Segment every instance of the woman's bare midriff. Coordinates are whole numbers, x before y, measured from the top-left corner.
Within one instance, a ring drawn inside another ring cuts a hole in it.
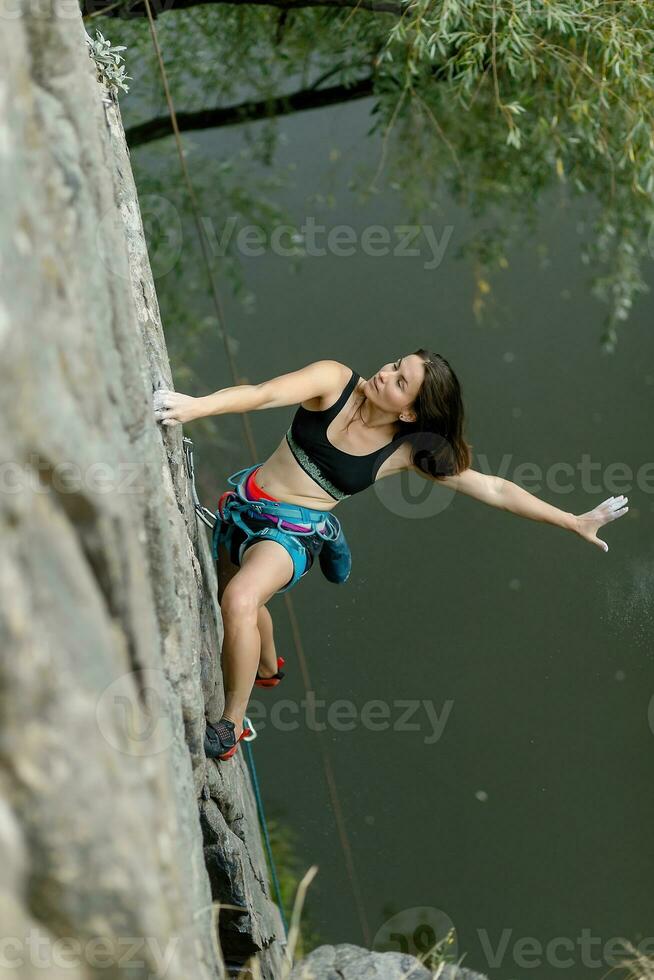
[[[256,475],[256,483],[263,490],[277,499],[302,506],[327,511],[333,509],[339,502],[324,491],[318,485],[302,468],[293,455],[284,437],[270,457],[261,465]],[[401,445],[394,454],[386,459],[378,471],[375,482],[386,476],[399,471],[408,465],[408,459],[404,460],[406,449]]]
[[[269,458],[262,464],[255,477],[257,486],[277,499],[301,506],[328,511],[332,509],[339,502],[324,491],[306,474],[293,455],[284,438]]]

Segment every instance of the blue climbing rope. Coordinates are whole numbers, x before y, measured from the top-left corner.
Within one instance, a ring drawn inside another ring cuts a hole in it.
[[[277,903],[284,928],[285,937],[288,938],[288,926],[284,912],[280,886],[272,851],[268,827],[265,815],[252,749],[248,739],[244,746],[252,784],[254,791],[258,814],[270,867],[272,880]]]

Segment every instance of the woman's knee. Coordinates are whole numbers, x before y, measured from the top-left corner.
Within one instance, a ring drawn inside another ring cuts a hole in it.
[[[244,622],[250,620],[256,625],[259,616],[260,604],[259,597],[253,588],[244,583],[239,582],[237,576],[228,582],[224,589],[220,605],[223,619],[237,619]]]

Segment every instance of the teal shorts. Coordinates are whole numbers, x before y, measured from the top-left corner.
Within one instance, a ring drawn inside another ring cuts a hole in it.
[[[293,573],[290,579],[276,594],[284,593],[294,586],[310,569],[321,552],[326,539],[333,538],[340,529],[340,524],[334,516],[326,512],[278,501],[271,504],[265,500],[250,501],[244,494],[244,486],[250,473],[258,468],[260,463],[231,475],[227,480],[238,489],[223,493],[215,513],[216,519],[212,540],[212,552],[214,559],[218,561],[218,549],[221,544],[226,548],[232,564],[240,567],[244,553],[252,544],[262,540],[278,541],[290,556],[293,564]],[[287,523],[312,526],[314,530],[306,533],[288,528]],[[325,521],[329,526],[324,528]]]
[[[295,585],[310,569],[322,549],[324,543],[317,533],[306,535],[299,535],[287,530],[279,529],[270,521],[248,511],[241,511],[240,517],[252,533],[248,535],[242,528],[228,521],[217,519],[213,534],[212,547],[214,560],[218,560],[218,547],[223,543],[233,564],[240,568],[243,556],[248,547],[262,540],[273,540],[281,544],[291,557],[293,564],[293,573],[291,578],[277,594],[284,593]]]

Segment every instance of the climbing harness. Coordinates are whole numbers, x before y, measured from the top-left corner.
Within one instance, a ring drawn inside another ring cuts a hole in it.
[[[286,545],[287,537],[279,529],[299,537],[317,534],[322,541],[333,545],[329,550],[329,561],[324,561],[321,554],[320,565],[326,578],[331,582],[344,582],[350,574],[351,556],[339,519],[329,511],[324,511],[276,500],[249,500],[245,489],[249,475],[260,467],[261,463],[248,466],[226,478],[236,490],[225,490],[218,502],[218,508],[214,513],[200,503],[195,482],[195,466],[193,460],[193,441],[184,435],[182,442],[195,512],[203,523],[214,531],[220,521],[234,525],[242,530],[246,538],[239,550],[239,563],[251,537],[262,537],[274,541],[280,540]],[[246,523],[243,517],[247,515],[273,518],[278,527],[255,532]],[[214,534],[213,558],[218,559],[215,545],[218,534]],[[294,523],[294,528],[283,527],[287,523]],[[300,529],[297,524],[307,525],[306,530]]]
[[[216,515],[218,522],[214,530],[212,545],[214,559],[218,561],[218,546],[223,541],[230,551],[230,557],[234,563],[240,565],[246,549],[258,540],[274,540],[283,546],[290,556],[293,563],[293,573],[290,580],[277,593],[282,593],[293,587],[311,568],[314,560],[321,552],[325,542],[332,542],[343,535],[338,519],[329,512],[280,501],[266,499],[250,500],[246,490],[248,478],[262,464],[255,464],[231,475],[227,480],[237,490],[224,492],[219,500]],[[233,538],[237,528],[240,532],[235,548]]]
[[[252,501],[248,498],[245,487],[250,474],[259,468],[262,464],[258,463],[243,469],[228,477],[228,482],[236,487],[236,491],[227,491],[222,496],[223,505],[219,507],[221,519],[225,520],[227,512],[234,511],[233,521],[245,531],[248,529],[239,522],[238,515],[243,512],[251,511],[252,513],[276,517],[278,522],[308,525],[305,531],[294,526],[292,533],[299,536],[317,534],[322,540],[335,540],[340,530],[340,523],[334,515],[328,512],[280,501],[264,499]]]
[[[261,464],[245,467],[228,477],[228,482],[237,489],[226,491],[220,496],[215,514],[202,505],[199,499],[196,486],[192,439],[183,436],[183,445],[187,474],[189,479],[195,511],[200,520],[212,530],[212,556],[217,562],[219,544],[223,541],[230,552],[233,561],[240,566],[245,551],[255,540],[273,540],[281,544],[292,558],[294,572],[290,580],[278,593],[282,593],[293,587],[311,568],[314,558],[318,556],[322,572],[329,581],[338,584],[346,582],[351,570],[351,553],[339,520],[330,512],[279,501],[249,499],[246,490],[248,478]],[[233,532],[237,527],[242,533],[238,548],[231,553]]]

